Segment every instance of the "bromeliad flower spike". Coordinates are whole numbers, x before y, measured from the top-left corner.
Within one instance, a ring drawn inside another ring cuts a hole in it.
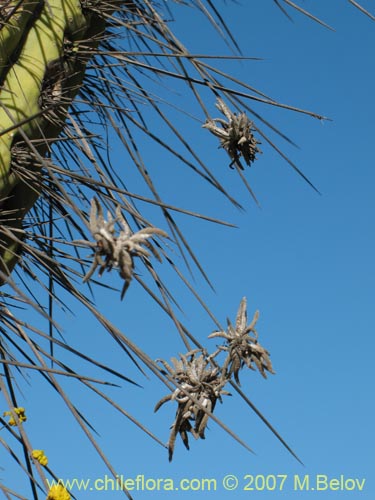
[[[225,346],[220,346],[219,349],[227,351],[228,354],[223,366],[222,371],[224,377],[229,377],[233,374],[236,382],[240,385],[239,376],[239,372],[244,365],[253,370],[257,368],[263,377],[267,378],[266,371],[274,373],[272,365],[269,356],[269,352],[258,343],[258,334],[255,328],[256,323],[259,317],[259,311],[255,312],[253,319],[249,325],[247,325],[247,302],[245,296],[241,301],[237,314],[235,327],[232,325],[229,319],[227,319],[228,328],[226,332],[222,331],[216,331],[210,334],[208,338],[223,338],[226,342]]]

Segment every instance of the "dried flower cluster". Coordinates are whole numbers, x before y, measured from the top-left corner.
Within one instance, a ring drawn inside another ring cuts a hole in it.
[[[222,99],[218,98],[216,106],[222,114],[226,117],[227,121],[221,118],[210,119],[202,126],[206,128],[220,140],[220,147],[226,150],[232,160],[230,167],[235,164],[243,171],[243,167],[240,161],[241,155],[248,166],[256,159],[256,154],[262,152],[258,147],[259,142],[255,138],[253,134],[253,123],[244,112],[239,114],[231,112]]]
[[[222,331],[216,331],[209,335],[209,338],[215,338],[219,337],[225,339],[226,343],[218,348],[229,352],[222,368],[224,377],[229,377],[233,374],[237,383],[240,384],[239,377],[239,372],[244,365],[251,369],[257,368],[263,377],[267,379],[266,372],[274,373],[269,356],[269,352],[258,343],[258,335],[255,326],[259,316],[259,311],[256,312],[251,323],[247,326],[247,302],[245,296],[241,302],[237,314],[235,328],[227,318],[228,327],[226,332]]]
[[[161,361],[168,373],[178,385],[175,391],[161,399],[156,405],[155,412],[167,401],[175,400],[178,404],[175,421],[172,426],[168,444],[169,456],[171,462],[173,455],[175,442],[177,434],[179,433],[185,446],[189,450],[188,433],[190,432],[194,438],[205,438],[204,432],[208,421],[209,415],[214,410],[217,400],[221,400],[221,396],[229,393],[222,389],[226,382],[220,376],[220,369],[212,365],[211,361],[212,357],[205,356],[200,350],[195,350],[183,355],[180,354],[180,359],[172,358],[173,367],[164,361]]]
[[[74,243],[86,245],[94,249],[94,259],[91,268],[85,276],[83,281],[85,282],[89,280],[98,266],[100,277],[106,269],[109,271],[113,268],[119,269],[119,274],[125,281],[125,285],[121,296],[123,296],[130,283],[133,276],[134,264],[133,256],[144,257],[149,257],[151,253],[142,246],[146,246],[157,259],[161,261],[160,255],[147,239],[154,235],[158,235],[164,237],[168,237],[167,233],[160,229],[153,227],[146,227],[133,234],[130,228],[122,214],[119,206],[116,210],[116,216],[114,219],[109,211],[107,213],[107,220],[104,219],[102,208],[95,198],[91,201],[90,222],[90,230],[95,241],[79,240]],[[119,223],[122,229],[116,235],[116,223]]]
[[[167,401],[176,401],[178,405],[175,420],[172,426],[168,444],[169,460],[172,460],[176,438],[179,433],[186,448],[189,449],[188,432],[195,438],[205,438],[204,434],[210,414],[213,413],[217,400],[221,401],[221,396],[230,394],[223,388],[233,377],[239,385],[239,372],[245,365],[251,369],[258,368],[259,372],[266,378],[266,371],[274,373],[269,356],[269,352],[258,343],[258,335],[255,328],[259,315],[257,310],[251,323],[247,326],[247,302],[245,296],[241,301],[237,315],[235,328],[228,319],[228,331],[214,331],[208,338],[222,338],[226,341],[213,354],[209,355],[198,348],[184,355],[180,355],[180,359],[172,358],[172,367],[165,360],[159,360],[166,370],[165,375],[176,384],[177,388],[171,393],[162,398],[156,405],[155,412]],[[215,358],[221,352],[227,352],[226,357],[221,367]]]

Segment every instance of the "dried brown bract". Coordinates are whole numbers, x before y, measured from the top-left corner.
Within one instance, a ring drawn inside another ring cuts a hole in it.
[[[206,128],[220,140],[220,146],[226,150],[232,160],[230,167],[235,164],[243,171],[243,167],[240,161],[241,155],[248,166],[256,159],[256,154],[262,152],[258,147],[259,142],[255,138],[253,134],[253,122],[249,119],[245,113],[236,114],[231,112],[222,99],[218,98],[216,106],[226,118],[226,120],[219,118],[207,120],[203,127]]]
[[[116,210],[116,216],[114,219],[109,211],[107,213],[107,220],[104,219],[102,208],[95,198],[91,201],[90,222],[90,230],[96,242],[81,240],[75,242],[94,248],[94,259],[91,267],[82,281],[87,282],[99,266],[99,276],[101,276],[105,270],[109,271],[113,268],[118,269],[120,275],[125,281],[125,285],[121,296],[123,296],[130,283],[133,276],[134,264],[133,257],[149,257],[151,253],[142,246],[146,246],[157,259],[161,262],[161,257],[155,248],[147,239],[155,235],[168,237],[167,233],[160,229],[152,227],[146,227],[132,234],[130,227],[122,215],[119,205]],[[116,234],[116,223],[119,223],[122,229]]]
[[[179,433],[186,448],[189,449],[188,435],[189,431],[195,439],[206,438],[204,434],[209,417],[207,412],[213,413],[217,400],[221,400],[221,396],[230,394],[222,389],[226,382],[220,375],[220,368],[213,366],[211,362],[214,355],[208,356],[198,349],[184,355],[180,355],[180,359],[172,358],[172,367],[165,361],[160,361],[166,369],[168,374],[178,385],[175,391],[161,399],[154,408],[156,412],[165,402],[175,400],[178,404],[175,421],[172,426],[168,444],[169,460],[172,460],[176,438]]]
[[[247,302],[245,296],[242,300],[237,314],[235,328],[231,323],[229,319],[227,320],[228,326],[227,331],[217,331],[212,333],[209,338],[219,337],[226,339],[226,345],[220,347],[220,349],[227,351],[228,355],[222,368],[223,377],[231,377],[233,373],[236,382],[240,385],[239,376],[239,372],[244,365],[251,369],[257,368],[263,377],[267,379],[266,372],[274,373],[269,356],[269,352],[258,343],[258,335],[255,326],[259,316],[259,311],[256,312],[251,323],[247,326]]]

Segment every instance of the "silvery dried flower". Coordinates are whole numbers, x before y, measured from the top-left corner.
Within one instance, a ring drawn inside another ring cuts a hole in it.
[[[82,281],[87,282],[99,266],[99,276],[101,276],[105,270],[118,269],[120,275],[125,281],[125,285],[121,296],[123,296],[130,283],[133,276],[134,264],[133,256],[144,257],[149,257],[151,253],[142,246],[146,246],[157,259],[161,262],[161,257],[155,248],[147,239],[155,235],[168,237],[167,233],[160,229],[153,227],[146,227],[132,234],[130,227],[122,215],[120,207],[116,207],[116,216],[114,219],[109,211],[107,213],[107,220],[104,219],[102,208],[97,200],[95,198],[91,201],[90,222],[89,227],[95,242],[84,240],[80,240],[75,242],[94,248],[94,259],[91,267]],[[116,223],[119,223],[122,229],[116,234]]]
[[[176,401],[178,404],[175,421],[172,425],[168,444],[169,456],[169,460],[172,460],[176,438],[179,433],[186,448],[189,449],[188,432],[196,439],[203,439],[209,416],[204,410],[213,413],[217,400],[221,400],[221,395],[230,394],[222,389],[227,381],[220,378],[220,368],[212,366],[211,360],[214,355],[208,356],[204,354],[199,349],[188,352],[184,355],[180,355],[180,359],[175,358],[171,358],[172,363],[172,367],[166,362],[162,360],[160,361],[166,369],[169,376],[179,385],[173,393],[167,395],[158,402],[155,408],[155,412],[167,401]],[[191,399],[193,397],[199,404]],[[195,356],[200,352],[200,356]]]
[[[255,138],[253,134],[253,123],[244,112],[237,114],[231,112],[222,99],[218,98],[216,106],[226,118],[226,120],[219,118],[207,120],[203,127],[206,128],[220,140],[220,147],[226,150],[232,160],[230,168],[235,164],[243,170],[240,160],[241,155],[248,166],[256,159],[256,154],[262,152],[258,147],[259,142]]]
[[[227,351],[228,355],[222,369],[223,376],[229,377],[233,374],[236,381],[239,385],[239,371],[245,365],[249,368],[254,370],[256,367],[264,378],[267,378],[266,371],[274,373],[272,365],[269,356],[269,352],[258,343],[258,335],[255,326],[259,316],[259,311],[256,312],[251,323],[247,326],[247,302],[245,296],[241,301],[237,315],[235,327],[232,325],[229,319],[227,319],[228,328],[226,332],[222,331],[217,331],[212,333],[208,338],[224,338],[226,342],[225,346],[220,346],[220,349]]]

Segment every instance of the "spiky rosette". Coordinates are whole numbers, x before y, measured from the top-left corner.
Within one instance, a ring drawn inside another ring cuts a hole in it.
[[[255,161],[257,153],[262,153],[258,146],[259,143],[253,135],[253,123],[244,112],[238,114],[231,112],[222,99],[218,98],[216,106],[222,114],[226,117],[227,121],[220,118],[210,119],[202,126],[208,129],[214,135],[219,138],[221,147],[226,150],[232,160],[231,165],[236,164],[241,169],[243,169],[240,159],[241,155],[248,166]]]
[[[227,382],[220,377],[220,368],[212,366],[212,357],[205,355],[199,350],[194,350],[184,355],[180,355],[180,359],[172,358],[172,368],[166,361],[161,361],[167,372],[178,386],[175,391],[161,399],[154,408],[156,412],[166,401],[176,401],[178,405],[175,420],[172,426],[168,446],[170,462],[173,456],[176,437],[179,433],[186,448],[189,449],[188,432],[196,439],[205,439],[205,431],[209,416],[214,410],[217,400],[221,400],[221,396],[230,394],[222,389]]]
[[[160,255],[148,239],[154,236],[168,237],[166,232],[158,228],[150,227],[146,227],[133,234],[126,220],[123,216],[119,205],[116,209],[116,216],[114,219],[110,212],[107,213],[107,220],[105,220],[102,208],[97,199],[93,198],[91,202],[90,221],[90,230],[95,241],[93,242],[86,240],[78,240],[74,243],[88,246],[94,249],[94,258],[91,268],[85,276],[83,281],[85,282],[89,280],[98,266],[100,277],[106,269],[109,271],[113,268],[118,269],[120,275],[125,281],[125,285],[122,292],[123,297],[133,277],[134,263],[133,256],[150,258],[150,252],[145,249],[142,245],[146,246],[152,253],[157,260],[161,261]],[[116,234],[116,223],[119,223],[122,229]]]
[[[227,342],[220,349],[226,351],[228,355],[223,367],[223,376],[226,377],[233,375],[237,383],[240,384],[239,377],[239,372],[244,365],[253,370],[257,368],[263,377],[267,378],[266,371],[273,374],[274,372],[269,356],[269,352],[258,343],[258,335],[255,326],[259,316],[259,310],[255,313],[253,319],[250,324],[247,324],[247,302],[245,296],[241,301],[237,314],[235,327],[233,326],[229,319],[227,320],[228,326],[227,331],[216,331],[209,335],[209,338],[223,338]]]

